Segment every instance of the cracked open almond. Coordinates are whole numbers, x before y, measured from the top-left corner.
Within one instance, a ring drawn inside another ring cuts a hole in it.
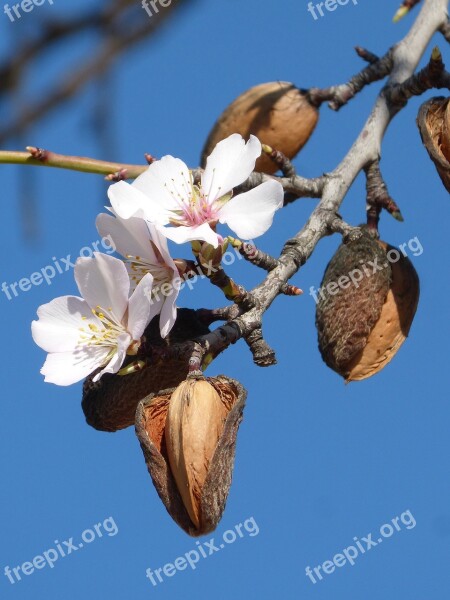
[[[202,535],[215,529],[223,513],[231,483],[237,433],[242,417],[246,393],[240,384],[223,376],[213,378],[189,378],[176,388],[151,395],[139,404],[136,414],[136,430],[152,480],[159,495],[173,519],[192,536]]]

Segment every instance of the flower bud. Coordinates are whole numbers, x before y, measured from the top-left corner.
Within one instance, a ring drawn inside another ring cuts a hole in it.
[[[136,430],[153,483],[168,512],[179,526],[192,536],[199,536],[214,530],[222,516],[231,483],[237,433],[242,417],[246,394],[241,384],[223,376],[213,378],[189,378],[176,388],[152,394],[139,404],[136,414]]]
[[[246,140],[252,134],[259,138],[261,142],[281,152],[289,158],[294,158],[307,141],[314,130],[318,120],[318,111],[307,99],[304,92],[288,82],[271,82],[258,85],[249,89],[232,102],[223,112],[211,130],[202,152],[201,163],[204,168],[207,159],[217,143],[234,133],[240,133]],[[279,169],[267,155],[262,155],[256,162],[255,170],[269,174],[274,173]]]
[[[319,341],[319,348],[323,359],[328,366],[344,377],[347,382],[365,379],[377,373],[393,358],[408,335],[417,307],[419,296],[419,279],[411,262],[398,250],[376,239],[365,228],[360,238],[341,245],[327,267],[321,286],[316,312],[316,323]]]

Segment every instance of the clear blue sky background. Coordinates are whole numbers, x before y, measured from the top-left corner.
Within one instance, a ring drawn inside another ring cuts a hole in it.
[[[60,295],[77,293],[71,272],[9,300],[0,293],[3,348],[0,435],[2,485],[0,492],[0,597],[31,600],[187,598],[206,599],[275,598],[319,600],[361,599],[368,600],[440,600],[448,595],[450,583],[450,456],[448,377],[448,239],[445,222],[450,200],[422,146],[414,120],[421,100],[415,100],[394,120],[384,142],[382,166],[391,192],[405,214],[404,225],[383,215],[381,237],[396,245],[418,236],[424,253],[412,259],[422,281],[420,304],[410,337],[391,364],[373,379],[347,386],[323,364],[318,351],[314,323],[315,304],[310,296],[278,299],[265,318],[265,335],[277,352],[278,366],[266,370],[255,367],[245,344],[239,343],[211,365],[210,374],[224,373],[241,381],[248,390],[248,401],[238,441],[234,479],[224,517],[214,535],[217,544],[225,531],[253,516],[260,533],[237,541],[154,588],[145,575],[146,568],[157,569],[198,546],[171,521],[154,490],[132,428],[115,434],[99,433],[85,424],[80,405],[82,384],[63,389],[44,383],[39,371],[45,355],[31,340],[30,327],[38,306]],[[359,0],[313,21],[305,0],[274,2],[267,0],[200,0],[181,10],[154,39],[129,52],[116,64],[110,100],[116,146],[107,157],[90,129],[95,85],[38,124],[20,143],[38,145],[61,152],[140,163],[144,152],[176,155],[195,167],[204,139],[218,114],[233,98],[252,85],[273,80],[294,81],[299,87],[326,86],[343,81],[363,66],[352,47],[359,44],[381,55],[409,30],[412,16],[395,26],[390,22],[399,0]],[[106,185],[100,177],[59,171],[2,166],[1,281],[14,282],[51,263],[53,257],[76,256],[80,249],[98,239],[93,220],[106,200]],[[337,114],[324,107],[316,134],[295,163],[303,175],[314,176],[335,167],[364,123],[380,86],[374,84]],[[119,533],[105,537],[12,585],[3,573],[5,566],[16,567],[54,546],[54,540],[80,540],[81,532],[108,517],[114,518]],[[403,530],[314,585],[305,574],[305,567],[319,565],[372,531],[376,540],[380,526],[410,509],[418,525]],[[300,229],[316,201],[307,198],[277,214],[274,227],[259,243],[267,252],[278,253],[284,240]],[[0,10],[0,47],[4,57],[41,11],[51,15],[76,11],[68,0],[56,0],[23,17],[22,23],[11,23]],[[40,238],[34,244],[24,239],[17,200],[19,181],[32,177],[39,211]],[[68,45],[33,66],[31,91],[37,90],[62,63],[70,66],[93,41],[88,35],[79,47]],[[326,264],[340,241],[335,237],[323,241],[294,282],[306,290],[319,285]],[[364,220],[364,180],[359,178],[345,200],[341,214],[354,225]],[[205,283],[181,298],[183,306],[222,306],[223,298]],[[247,264],[236,263],[231,272],[248,287],[258,282],[262,274]],[[12,107],[3,107],[2,123],[10,118]],[[450,63],[450,51],[438,36],[446,60]]]

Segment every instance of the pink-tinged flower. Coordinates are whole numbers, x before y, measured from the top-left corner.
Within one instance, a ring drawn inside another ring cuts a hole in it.
[[[154,307],[153,314],[160,314],[160,331],[162,338],[166,337],[175,323],[177,311],[175,305],[179,292],[181,281],[177,267],[169,252],[165,236],[152,224],[142,219],[133,217],[126,219],[102,213],[98,215],[96,222],[97,228],[102,237],[110,236],[116,249],[126,260],[126,266],[131,280],[132,290],[136,287],[145,275],[150,273],[154,279],[148,295]]]
[[[78,258],[75,268],[75,278],[82,297],[72,296],[59,297],[39,308],[37,312],[39,320],[32,323],[32,333],[34,341],[49,354],[41,370],[47,382],[65,386],[81,380],[98,368],[103,368],[94,378],[95,382],[105,373],[116,373],[122,365],[126,355],[135,355],[140,345],[142,336],[146,327],[156,312],[146,293],[152,284],[151,274],[146,274],[129,298],[130,280],[125,266],[121,260],[99,253],[94,253],[95,258]]]
[[[261,153],[261,144],[255,136],[251,136],[247,144],[239,134],[234,134],[217,144],[209,157],[199,185],[194,184],[193,176],[184,162],[169,155],[154,163],[130,185],[122,181],[110,186],[108,193],[114,212],[125,219],[136,216],[161,225],[175,225],[164,229],[165,236],[178,243],[202,239],[216,248],[220,240],[215,228],[218,222],[227,224],[240,238],[247,239],[258,237],[267,231],[272,223],[275,211],[283,205],[283,188],[279,182],[270,180],[245,193],[232,197],[232,190],[246,180],[253,170],[257,159]]]

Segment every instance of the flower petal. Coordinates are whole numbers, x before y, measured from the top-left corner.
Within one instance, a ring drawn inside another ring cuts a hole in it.
[[[117,373],[121,367],[125,359],[127,350],[131,341],[131,336],[126,333],[118,335],[117,340],[118,346],[116,351],[105,368],[94,376],[93,382],[97,382],[101,378],[103,374],[108,373]]]
[[[147,222],[148,229],[152,240],[155,245],[160,253],[164,263],[168,266],[174,271],[174,275],[178,275],[178,271],[174,262],[169,252],[166,234],[167,228]]]
[[[66,352],[50,353],[47,358],[40,372],[45,376],[45,382],[53,383],[57,385],[67,386],[82,380],[98,368],[104,364],[110,349],[106,347],[85,347],[74,352]]]
[[[191,195],[191,182],[189,170],[185,163],[181,160],[168,155],[151,164],[148,169],[134,180],[132,187],[138,190],[149,199],[147,204],[145,213],[148,220],[156,222],[162,223],[161,219],[155,218],[154,214],[157,210],[165,212],[178,209],[181,201],[188,201]]]
[[[160,315],[160,334],[163,339],[168,335],[172,328],[175,323],[177,316],[176,300],[179,294],[179,285],[173,285],[170,293],[165,296]]]
[[[76,263],[75,268],[75,277],[80,293],[92,309],[96,309],[98,305],[105,310],[113,309],[111,311],[118,320],[121,322],[128,305],[128,296],[130,288],[130,282],[126,267],[121,260],[105,254],[94,252],[94,258],[79,258]]]
[[[149,199],[141,192],[136,188],[124,181],[120,181],[110,186],[107,193],[115,213],[122,218],[127,219],[134,216],[144,218],[147,212],[149,205],[153,205],[160,214],[161,211],[156,203],[151,203]],[[165,223],[169,222],[166,218]]]
[[[35,343],[47,352],[64,352],[74,350],[80,341],[81,330],[90,324],[98,326],[101,326],[101,322],[92,314],[91,309],[87,302],[81,298],[74,296],[65,296],[54,299],[50,302],[39,307],[37,313],[40,320],[32,322],[32,335]]]
[[[226,223],[241,239],[249,239],[257,237],[265,233],[270,227],[273,221],[274,214],[276,210],[283,206],[283,200],[284,196],[283,189],[280,183],[274,180],[270,180],[245,193],[235,196],[222,207],[219,212],[219,219],[221,223]]]
[[[152,301],[151,292],[152,292],[153,276],[148,273],[142,278],[129,300],[128,324],[127,329],[133,340],[139,340],[142,336],[146,327],[150,321],[159,311],[157,311],[155,305]]]
[[[218,143],[207,160],[207,164],[201,179],[201,186],[203,191],[208,198],[209,204],[228,193],[235,187],[245,181],[254,169],[256,159],[261,155],[261,143],[255,136],[251,135],[249,141],[246,143],[240,134],[232,134],[232,135]]]
[[[165,236],[169,239],[179,244],[196,240],[204,241],[210,244],[216,249],[218,245],[218,236],[211,228],[207,222],[194,227],[181,226],[177,227],[165,227]]]
[[[134,257],[139,256],[147,262],[152,263],[156,262],[155,254],[150,243],[150,233],[146,221],[140,218],[132,217],[128,219],[124,219],[118,216],[114,217],[104,213],[97,215],[96,224],[99,233],[103,238],[110,235],[117,251],[126,258],[130,255]]]

